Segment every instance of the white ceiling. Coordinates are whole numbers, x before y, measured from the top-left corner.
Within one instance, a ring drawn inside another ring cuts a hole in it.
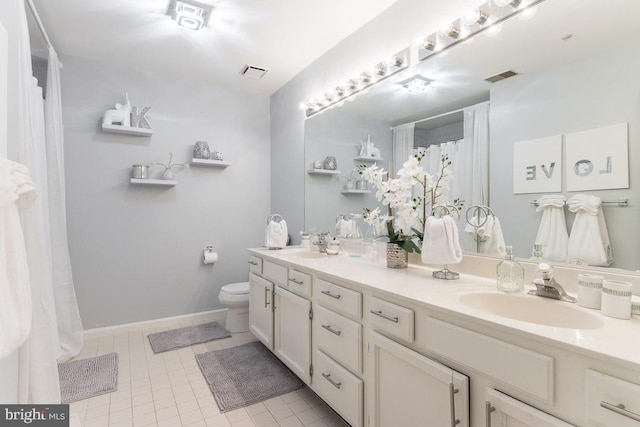
[[[127,64],[131,66],[202,79],[220,84],[230,84],[252,93],[271,94],[320,56],[396,1],[395,0],[203,0],[215,6],[208,26],[199,32],[178,27],[166,13],[170,0],[33,0],[54,48],[60,54]],[[258,80],[240,76],[239,71],[246,64],[265,68],[269,70],[263,79]]]

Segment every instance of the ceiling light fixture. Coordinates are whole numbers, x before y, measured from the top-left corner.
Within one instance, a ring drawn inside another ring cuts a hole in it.
[[[171,0],[168,9],[168,13],[178,26],[192,30],[199,30],[207,25],[213,6],[211,5],[192,0]]]
[[[333,107],[342,105],[344,101],[352,99],[357,94],[362,93],[367,90],[372,86],[407,68],[410,62],[409,58],[410,48],[406,48],[392,56],[389,60],[379,62],[369,71],[363,71],[356,77],[351,78],[343,84],[336,86],[332,93],[326,92],[320,97],[320,100],[314,98],[305,103],[301,104],[301,108],[305,110],[307,117],[311,116]]]
[[[415,94],[420,93],[426,90],[429,85],[434,81],[423,76],[418,74],[398,83],[404,87],[409,93]]]
[[[462,42],[479,33],[485,31],[489,34],[488,29],[497,30],[502,22],[514,16],[518,16],[526,14],[538,4],[546,0],[489,0],[461,18],[444,27],[445,29],[431,34],[424,38],[424,42],[419,46],[418,53],[418,60],[422,61],[429,57],[439,53]]]

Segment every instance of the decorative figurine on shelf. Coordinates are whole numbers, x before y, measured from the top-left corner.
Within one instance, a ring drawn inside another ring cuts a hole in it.
[[[173,153],[169,152],[169,160],[167,164],[162,163],[158,162],[152,162],[151,166],[159,165],[164,167],[165,169],[161,176],[161,179],[166,180],[170,180],[174,179],[174,175],[172,171],[172,167],[178,167],[189,168],[188,163],[172,164]]]
[[[366,141],[361,141],[361,147],[359,155],[361,157],[373,158],[377,159],[381,157],[381,154],[379,148],[375,147],[373,143],[370,140],[370,136],[369,134]]]
[[[222,152],[215,150],[212,156],[213,160],[221,161],[223,160],[223,156]]]
[[[125,93],[125,104],[115,103],[115,109],[107,110],[103,117],[103,124],[113,125],[117,123],[123,126],[131,127],[131,104],[127,93]]]
[[[210,157],[210,149],[207,141],[196,141],[193,152],[193,158],[200,159],[209,159]]]
[[[145,107],[139,111],[137,107],[132,107],[131,112],[131,126],[134,127],[147,129],[151,129],[151,127],[146,116],[147,112],[149,111],[151,107]]]

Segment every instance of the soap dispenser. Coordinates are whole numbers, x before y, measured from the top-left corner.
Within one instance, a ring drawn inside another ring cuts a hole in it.
[[[524,290],[524,267],[516,261],[514,259],[512,246],[507,246],[505,258],[497,265],[497,289],[504,292],[520,292]]]

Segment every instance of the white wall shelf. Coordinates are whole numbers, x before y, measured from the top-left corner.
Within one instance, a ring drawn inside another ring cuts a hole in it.
[[[343,189],[342,194],[367,194],[371,193],[371,190],[359,190],[353,189],[355,190],[344,190]]]
[[[312,170],[308,170],[308,174],[315,175],[339,175],[341,171],[337,170],[336,170],[316,169],[310,169]]]
[[[201,159],[193,158],[191,162],[192,165],[199,165],[213,167],[225,168],[229,166],[231,166],[231,162],[227,161],[219,160]]]
[[[366,161],[370,162],[381,161],[384,159],[380,157],[355,157],[354,160],[359,161]]]
[[[117,125],[102,123],[102,130],[107,133],[112,133],[129,135],[138,136],[150,136],[154,133],[152,129]]]
[[[162,186],[173,186],[177,185],[178,182],[174,180],[151,179],[141,179],[131,178],[130,181],[131,184]]]

